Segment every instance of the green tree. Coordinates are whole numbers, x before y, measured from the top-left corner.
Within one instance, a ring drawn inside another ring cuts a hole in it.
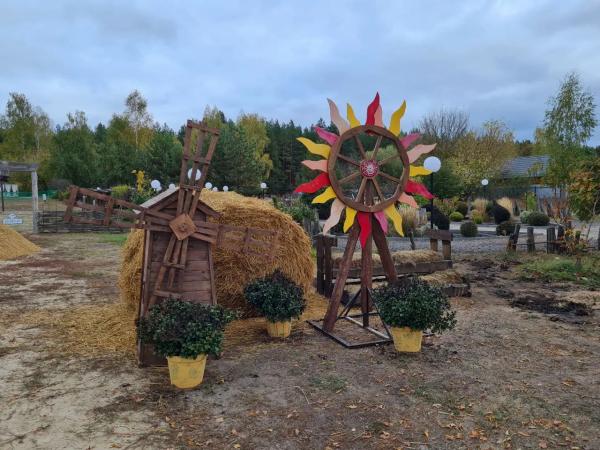
[[[134,178],[131,172],[141,168],[141,161],[142,157],[135,147],[134,143],[132,129],[127,119],[119,115],[114,115],[106,128],[105,134],[101,128],[100,133],[104,134],[103,139],[100,143],[97,151],[98,155],[98,184],[103,187],[108,187],[119,184],[133,184]]]
[[[133,132],[135,148],[139,150],[147,144],[151,138],[152,134],[152,129],[153,119],[147,109],[148,104],[147,101],[137,89],[129,94],[126,99],[125,102],[126,109],[124,115],[131,127]]]
[[[29,160],[40,162],[47,157],[47,153],[52,137],[51,123],[48,116],[41,108],[32,106],[30,102],[24,94],[11,92],[7,103],[5,114],[0,117],[0,127],[2,131],[2,144],[0,151],[1,156],[22,161]]]
[[[587,142],[592,135],[597,123],[595,116],[595,105],[593,95],[588,91],[584,90],[579,77],[576,73],[570,73],[564,79],[556,96],[550,98],[549,103],[550,108],[546,111],[544,124],[547,135],[563,146],[570,148],[575,147],[580,147]]]
[[[512,132],[501,121],[487,121],[483,126],[481,131],[477,133],[472,131],[460,139],[449,161],[456,176],[461,180],[464,194],[469,198],[478,190],[482,179],[496,177],[507,160],[515,156],[516,150]]]
[[[263,172],[262,177],[267,180],[273,167],[273,162],[266,150],[269,140],[265,123],[265,120],[256,114],[241,114],[237,120],[237,125],[243,129],[250,145],[255,148],[255,158],[258,160]]]
[[[600,213],[600,158],[591,158],[580,163],[578,168],[572,172],[569,187],[569,204],[579,219],[583,221],[590,222],[594,220]]]
[[[160,180],[163,186],[171,182],[178,183],[183,148],[176,135],[166,124],[161,127],[157,127],[154,131],[152,138],[144,150],[142,158],[142,168],[148,178]]]
[[[93,133],[88,126],[85,114],[80,111],[67,114],[67,121],[63,126],[58,128],[53,140],[50,153],[50,168],[55,178],[68,180],[75,184],[83,186],[94,186],[96,179],[96,165],[97,161],[96,146]]]
[[[226,185],[232,190],[247,194],[254,194],[260,191],[259,186],[260,182],[264,181],[262,168],[255,155],[255,148],[250,142],[243,128],[239,127],[231,121],[221,125],[221,132],[216,151],[213,157],[208,179],[216,186],[221,187]]]

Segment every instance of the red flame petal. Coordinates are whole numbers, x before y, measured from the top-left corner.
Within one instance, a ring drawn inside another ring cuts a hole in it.
[[[369,105],[367,109],[367,114],[366,125],[375,125],[375,116],[376,112],[380,105],[380,102],[379,93],[377,92],[375,97],[373,101]]]
[[[406,193],[416,194],[428,199],[432,199],[436,197],[431,194],[423,184],[418,183],[408,179],[405,190]]]
[[[367,240],[371,233],[372,228],[371,217],[371,213],[359,211],[357,214],[357,219],[361,229],[360,232],[360,238],[361,246],[364,248],[366,244]]]
[[[321,173],[315,178],[311,181],[302,184],[297,187],[293,192],[300,193],[314,193],[323,187],[330,185],[330,181],[329,177],[327,173]]]

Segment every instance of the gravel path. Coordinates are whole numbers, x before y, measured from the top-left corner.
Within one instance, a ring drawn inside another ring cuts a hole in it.
[[[452,252],[459,254],[490,253],[497,253],[506,251],[508,237],[502,236],[485,236],[473,238],[464,238],[455,234],[452,244]],[[409,238],[388,237],[388,243],[391,251],[404,250],[411,250]],[[536,250],[544,250],[546,246],[546,236],[541,234],[535,234]],[[416,249],[429,249],[429,238],[415,238]],[[518,251],[526,251],[526,237],[521,233],[518,243]],[[344,250],[347,240],[347,236],[338,236],[338,249]]]

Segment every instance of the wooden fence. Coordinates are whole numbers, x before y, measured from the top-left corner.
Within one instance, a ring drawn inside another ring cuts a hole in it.
[[[127,230],[117,227],[108,227],[100,225],[75,223],[70,222],[68,223],[64,222],[64,211],[42,211],[38,213],[37,222],[37,229],[39,233],[54,233],[77,232],[105,232],[120,233]],[[74,216],[89,219],[103,219],[103,214],[99,212],[78,212],[73,214]]]

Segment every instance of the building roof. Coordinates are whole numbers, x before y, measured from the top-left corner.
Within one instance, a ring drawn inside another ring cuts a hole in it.
[[[501,171],[501,177],[505,178],[526,177],[531,178],[543,176],[546,172],[549,162],[550,157],[547,155],[540,155],[536,156],[527,156],[517,157],[507,161]]]
[[[151,208],[156,210],[160,210],[177,201],[176,193],[177,193],[180,187],[174,187],[176,188],[166,190],[151,198],[145,202],[139,205],[145,208]],[[200,210],[209,216],[218,217],[221,215],[201,200],[198,203],[197,209]]]

